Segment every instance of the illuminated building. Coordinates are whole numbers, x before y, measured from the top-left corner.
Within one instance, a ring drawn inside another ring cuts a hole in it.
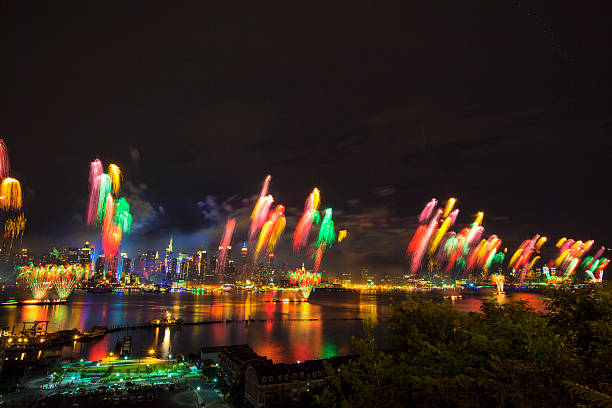
[[[132,273],[131,269],[131,265],[132,261],[131,258],[126,257],[128,256],[123,257],[126,254],[122,254],[122,265],[121,272],[121,276],[127,276]]]
[[[60,260],[59,259],[59,252],[54,248],[53,250],[48,253],[43,254],[41,257],[41,263],[42,265],[59,264]]]
[[[79,256],[79,263],[83,266],[91,265],[92,259],[91,260],[92,252],[92,248],[90,248],[90,243],[86,241],[83,247],[84,248],[81,248]]]
[[[144,255],[144,271],[143,275],[148,278],[149,277],[156,271],[158,255],[156,251],[148,250]]]
[[[101,275],[105,274],[104,273],[105,263],[106,261],[105,256],[106,255],[103,254],[99,255],[95,262],[95,266],[94,270],[96,274]]]
[[[78,264],[79,262],[79,249],[77,248],[62,248],[59,252],[59,263],[62,264]]]
[[[145,254],[142,254],[137,256],[134,260],[132,267],[132,273],[140,276],[144,276],[145,266]]]
[[[20,252],[17,254],[16,259],[16,265],[18,266],[22,266],[27,265],[31,263],[33,263],[33,255],[29,252],[27,248],[22,248]]]
[[[188,254],[180,253],[176,259],[177,263],[177,270],[178,280],[188,281],[189,277],[189,271],[191,264],[191,258]]]
[[[205,273],[204,280],[205,284],[211,285],[216,283],[216,279],[215,268],[217,260],[217,256],[216,255],[212,255],[210,262],[208,264],[205,269]]]

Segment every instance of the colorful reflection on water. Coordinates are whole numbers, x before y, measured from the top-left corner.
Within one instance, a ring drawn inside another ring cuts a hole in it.
[[[375,336],[383,342],[386,331],[386,322],[391,304],[408,296],[402,293],[321,294],[309,303],[270,302],[277,294],[273,293],[261,294],[246,292],[241,293],[212,293],[203,294],[181,293],[160,294],[140,293],[74,293],[68,304],[48,306],[13,306],[0,309],[0,326],[21,329],[23,322],[49,320],[49,331],[77,328],[82,331],[99,324],[107,327],[139,325],[161,316],[165,310],[170,310],[174,316],[183,318],[186,322],[197,321],[220,321],[220,323],[169,328],[156,328],[125,330],[108,335],[98,341],[90,343],[75,342],[61,350],[61,356],[97,360],[107,357],[117,341],[126,335],[132,335],[135,355],[145,355],[151,347],[161,356],[179,353],[198,352],[201,347],[248,343],[258,353],[279,362],[301,361],[354,353],[351,337],[363,336],[363,321],[356,319],[370,319],[375,325]],[[496,297],[500,303],[514,302],[520,299],[527,301],[537,310],[544,310],[544,296],[534,293],[516,293]],[[452,301],[456,308],[465,312],[478,311],[485,295],[481,294]],[[47,355],[59,352],[47,351]]]

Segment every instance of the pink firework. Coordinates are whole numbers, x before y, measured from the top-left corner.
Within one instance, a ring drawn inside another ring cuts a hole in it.
[[[431,219],[427,228],[420,241],[417,245],[415,252],[411,260],[411,273],[415,273],[421,262],[430,240],[435,230],[438,225],[438,222],[443,212],[443,209],[438,209],[435,214]]]
[[[432,199],[424,208],[421,213],[419,217],[419,224],[423,224],[427,222],[436,206],[437,206],[437,199],[433,198]]]
[[[10,165],[8,153],[6,146],[4,143],[3,139],[0,139],[0,180],[4,179],[4,178],[8,177],[9,173]]]
[[[87,211],[87,224],[91,225],[96,222],[97,216],[99,194],[100,180],[99,176],[103,174],[103,167],[101,162],[98,158],[90,163],[89,184],[89,197]]]
[[[236,223],[234,218],[227,221],[222,239],[219,245],[219,253],[216,268],[217,273],[220,273],[224,268],[227,261],[228,252],[231,247],[231,242]]]

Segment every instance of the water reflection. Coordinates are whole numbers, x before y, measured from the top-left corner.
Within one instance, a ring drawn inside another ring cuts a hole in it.
[[[76,293],[67,305],[10,307],[0,309],[0,326],[15,326],[20,330],[23,321],[50,320],[50,331],[77,328],[82,331],[97,325],[113,326],[142,324],[158,317],[167,309],[187,321],[219,321],[215,324],[185,326],[180,328],[123,330],[113,333],[96,342],[87,344],[76,342],[58,351],[45,351],[45,355],[60,354],[64,357],[83,358],[91,360],[105,358],[114,348],[116,341],[127,335],[132,336],[134,354],[143,356],[151,346],[162,356],[178,353],[198,352],[199,347],[249,343],[255,351],[276,361],[286,362],[329,357],[354,352],[351,336],[363,336],[363,321],[356,319],[370,319],[375,324],[374,333],[379,340],[384,340],[390,305],[405,298],[407,294],[365,293],[347,296],[340,294],[319,295],[309,303],[279,303],[269,302],[275,297],[283,297],[272,292],[265,294],[248,293],[178,294],[110,293],[102,294]],[[519,299],[527,301],[538,311],[544,310],[544,298],[541,294],[519,293],[496,297],[500,303],[514,302]],[[479,310],[483,296],[467,296],[453,302],[457,309],[467,312]]]

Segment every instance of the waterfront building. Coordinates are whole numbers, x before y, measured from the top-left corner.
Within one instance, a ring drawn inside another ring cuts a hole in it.
[[[227,384],[231,386],[238,386],[244,387],[245,373],[249,365],[272,365],[273,361],[266,357],[257,355],[248,344],[234,345],[225,347],[219,355],[219,370]]]
[[[282,363],[269,365],[261,364],[248,366],[245,373],[245,390],[244,394],[245,402],[253,407],[278,406],[291,405],[302,400],[312,389],[319,389],[324,386],[326,378],[324,363],[326,362],[334,368],[339,369],[341,365],[349,361],[355,356],[345,356],[319,360],[310,360],[288,364]]]

